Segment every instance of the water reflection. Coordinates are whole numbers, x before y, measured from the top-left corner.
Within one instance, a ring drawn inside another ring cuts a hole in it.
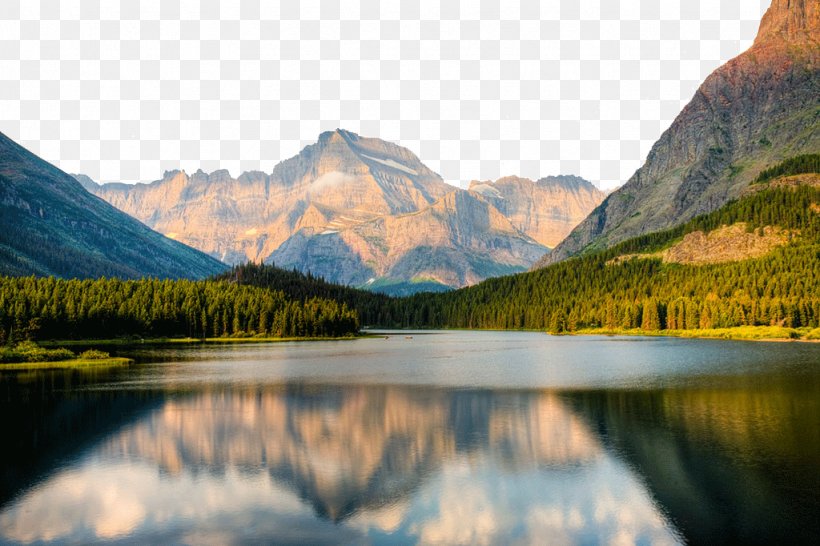
[[[212,388],[193,394],[170,395],[163,404],[98,443],[83,456],[7,506],[0,515],[2,539],[18,541],[84,541],[127,537],[139,541],[199,542],[207,536],[219,542],[262,540],[323,542],[530,543],[549,535],[552,542],[615,539],[674,543],[676,535],[628,467],[606,453],[598,439],[556,394],[525,392],[459,391],[407,387],[290,385],[250,389]]]
[[[643,478],[652,494],[689,541],[697,544],[729,541],[746,544],[816,544],[820,538],[820,415],[820,387],[816,377],[773,376],[762,378],[739,377],[720,387],[712,387],[647,391],[592,391],[565,397],[606,439],[607,450],[620,454]]]
[[[660,339],[553,338],[532,333],[459,333],[414,338],[368,339],[350,342],[158,349],[137,356],[146,360],[130,368],[87,374],[74,371],[0,375],[0,542],[260,543],[671,543],[820,543],[820,369],[817,365],[820,346]]]

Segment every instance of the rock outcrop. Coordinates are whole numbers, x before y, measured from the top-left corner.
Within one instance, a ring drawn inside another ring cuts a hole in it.
[[[580,253],[608,247],[627,238],[677,225],[699,214],[714,210],[738,196],[761,170],[788,157],[820,150],[820,5],[817,0],[774,0],[762,21],[758,37],[749,50],[719,68],[706,79],[691,101],[653,147],[646,162],[624,186],[611,194],[557,247],[535,265],[541,267]]]

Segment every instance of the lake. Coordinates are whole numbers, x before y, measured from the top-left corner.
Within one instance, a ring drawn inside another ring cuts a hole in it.
[[[131,348],[123,351],[138,362],[118,370],[0,373],[0,469],[0,543],[88,542],[226,544],[236,543],[383,544],[728,543],[818,543],[820,532],[820,344],[772,343],[637,337],[557,337],[525,332],[397,332],[378,337],[344,341]]]

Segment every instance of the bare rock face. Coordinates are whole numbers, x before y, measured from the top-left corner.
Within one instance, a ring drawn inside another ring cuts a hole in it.
[[[434,281],[447,286],[462,286],[478,282],[488,277],[524,270],[546,251],[545,247],[517,230],[496,208],[471,192],[453,189],[450,193],[423,210],[413,213],[380,217],[353,225],[339,231],[327,230],[318,234],[308,230],[299,231],[271,255],[270,260],[282,267],[304,270],[347,284],[364,285],[379,278]]]
[[[697,215],[714,210],[738,196],[761,170],[788,157],[820,150],[820,44],[820,8],[817,0],[774,0],[762,21],[759,34],[752,48],[719,68],[706,79],[691,101],[653,147],[646,162],[624,186],[614,192],[551,253],[538,262],[535,267],[547,265],[580,253],[608,247],[627,238],[677,225]]]
[[[773,0],[769,9],[762,19],[758,35],[754,44],[756,48],[781,45],[788,43],[798,44],[803,43],[812,43],[817,44],[820,39],[820,4],[815,0]]]
[[[317,143],[305,148],[300,154],[277,165],[271,174],[248,172],[234,179],[226,171],[186,173],[182,171],[167,171],[162,179],[149,184],[96,184],[88,178],[77,176],[87,189],[156,230],[229,263],[263,261],[311,272],[331,280],[356,285],[384,277],[408,281],[421,278],[457,288],[491,276],[525,270],[552,245],[600,201],[590,183],[572,178],[536,182],[520,179],[481,184],[468,193],[447,184],[408,150],[391,143],[339,130],[321,134]],[[484,190],[485,186],[494,188],[492,196]]]
[[[514,227],[544,246],[552,248],[562,241],[593,209],[603,201],[605,195],[588,181],[576,176],[565,176],[547,177],[535,181],[525,178],[511,176],[502,178],[494,182],[471,182],[470,191],[479,194],[509,219]]]

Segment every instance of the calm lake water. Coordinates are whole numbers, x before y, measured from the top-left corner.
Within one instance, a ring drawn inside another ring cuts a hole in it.
[[[123,370],[0,373],[0,543],[92,542],[226,544],[236,543],[381,544],[408,543],[532,544],[579,543],[819,543],[820,527],[820,345],[646,338],[552,337],[539,333],[463,332],[399,334],[388,337],[332,342],[193,346],[129,351],[139,362]]]

